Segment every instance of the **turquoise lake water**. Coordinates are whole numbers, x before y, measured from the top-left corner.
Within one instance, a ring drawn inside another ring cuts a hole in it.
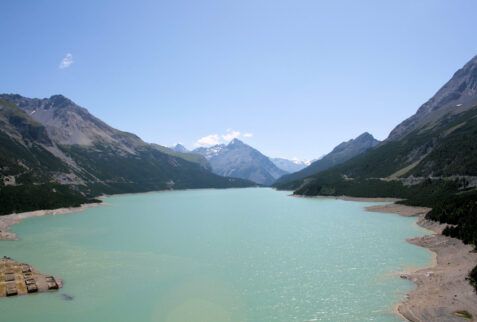
[[[394,275],[405,269],[429,265],[432,259],[431,253],[424,249],[408,244],[405,239],[426,233],[413,222],[417,219],[364,211],[363,207],[378,203],[289,197],[289,193],[260,188],[245,189],[175,191],[128,195],[105,198],[107,205],[72,214],[31,218],[12,228],[21,240],[0,242],[0,253],[31,264],[41,271],[65,279],[64,288],[57,292],[0,299],[0,321],[208,321],[401,321],[392,309],[414,285]],[[63,294],[72,295],[73,301],[65,300]]]

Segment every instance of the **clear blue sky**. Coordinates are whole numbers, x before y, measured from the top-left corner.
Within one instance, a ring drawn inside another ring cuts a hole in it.
[[[232,137],[235,132],[240,132],[240,138],[268,155],[311,159],[330,151],[337,144],[367,131],[383,140],[396,124],[411,115],[447,81],[455,71],[477,54],[477,0],[326,1],[180,1],[5,1],[1,2],[0,39],[0,92],[41,98],[61,93],[114,127],[137,134],[146,141],[166,145],[181,142],[191,149],[203,137],[202,143]]]

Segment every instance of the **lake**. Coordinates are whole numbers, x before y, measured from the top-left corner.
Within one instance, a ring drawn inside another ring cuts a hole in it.
[[[65,279],[64,287],[59,292],[0,299],[1,321],[199,321],[402,321],[394,312],[394,307],[415,285],[395,275],[404,270],[429,265],[432,260],[431,252],[407,243],[405,239],[427,233],[415,224],[416,218],[363,211],[364,207],[380,203],[290,197],[289,193],[265,188],[172,191],[105,197],[106,205],[71,214],[30,218],[11,228],[21,240],[0,242],[0,254],[31,264],[41,271]],[[73,300],[66,300],[64,294],[71,296]]]

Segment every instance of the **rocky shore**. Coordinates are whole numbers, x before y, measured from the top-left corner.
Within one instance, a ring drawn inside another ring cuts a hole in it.
[[[405,301],[396,305],[396,313],[406,320],[411,321],[437,321],[461,321],[477,319],[477,294],[467,279],[469,273],[477,264],[477,253],[472,245],[466,245],[460,240],[442,235],[442,231],[447,226],[437,222],[426,220],[425,215],[432,209],[423,207],[414,207],[393,203],[402,199],[388,198],[366,198],[342,196],[317,196],[311,198],[324,198],[339,199],[349,201],[376,202],[394,202],[389,204],[366,207],[365,210],[372,212],[390,213],[408,217],[418,217],[416,224],[434,233],[430,235],[417,237],[406,240],[411,244],[426,248],[434,254],[434,261],[431,266],[408,272],[402,272],[400,276],[413,282],[418,287],[406,295]]]
[[[471,270],[477,265],[477,253],[473,251],[474,247],[470,245],[466,245],[457,239],[448,237],[441,234],[446,225],[424,219],[430,208],[412,207],[394,204],[366,207],[366,211],[392,213],[404,216],[419,216],[418,225],[433,232],[435,234],[408,239],[409,243],[426,248],[433,252],[435,256],[433,265],[410,272],[403,272],[400,277],[409,279],[417,285],[416,289],[408,293],[405,301],[397,305],[396,309],[398,314],[408,321],[462,321],[477,316],[477,294],[466,278]]]

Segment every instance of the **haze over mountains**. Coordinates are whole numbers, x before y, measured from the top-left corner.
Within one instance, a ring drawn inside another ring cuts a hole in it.
[[[270,185],[279,177],[287,172],[278,168],[269,158],[250,146],[235,138],[228,145],[221,144],[210,147],[201,147],[192,151],[198,153],[204,156],[210,163],[212,167],[212,171],[217,174],[225,176],[247,179],[263,185]]]
[[[236,149],[231,149],[233,145],[221,144],[209,147],[201,147],[191,151],[179,143],[169,148],[180,153],[195,153],[201,155],[207,160],[213,162],[215,169],[211,164],[210,169],[215,173],[222,175],[226,173],[233,173],[233,177],[248,179],[263,185],[269,185],[274,182],[278,174],[283,173],[290,173],[298,171],[308,166],[312,162],[295,159],[290,160],[285,158],[271,158],[264,155],[257,150],[237,139],[235,142],[240,144],[234,146]],[[275,166],[274,168],[266,159],[267,157]],[[234,162],[229,162],[231,158]]]
[[[279,168],[289,173],[292,173],[300,170],[310,165],[314,160],[311,161],[305,160],[292,159],[292,160],[284,158],[270,158],[271,161]]]

